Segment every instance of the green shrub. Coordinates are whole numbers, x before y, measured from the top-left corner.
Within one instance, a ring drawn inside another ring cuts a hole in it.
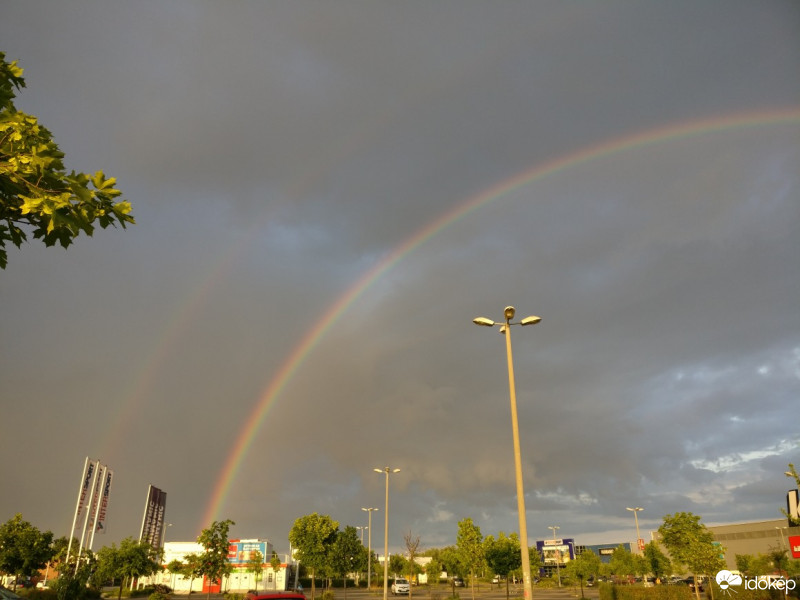
[[[333,592],[329,590],[325,590],[322,594],[321,596],[321,600],[335,600],[335,596]]]
[[[688,586],[676,585],[660,585],[652,587],[648,587],[624,585],[618,585],[602,582],[598,585],[600,600],[694,600],[694,595]],[[721,596],[715,596],[716,600],[720,600]],[[736,600],[742,600],[738,595]]]
[[[163,593],[158,591],[155,591],[149,595],[148,599],[151,600],[169,600],[169,595]]]

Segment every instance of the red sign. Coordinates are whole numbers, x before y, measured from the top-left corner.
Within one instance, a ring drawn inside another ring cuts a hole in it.
[[[644,551],[645,545],[645,543],[643,539],[642,538],[638,538],[638,548],[640,551]]]
[[[788,536],[788,540],[791,553],[793,558],[800,558],[800,535],[795,536]]]

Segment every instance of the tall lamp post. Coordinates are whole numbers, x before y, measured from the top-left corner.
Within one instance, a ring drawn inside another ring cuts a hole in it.
[[[788,527],[779,527],[777,526],[774,528],[780,532],[781,540],[781,550],[785,550],[786,548],[786,544],[784,535],[783,530],[787,528]]]
[[[504,309],[505,323],[497,323],[484,317],[478,317],[472,320],[476,325],[491,327],[499,324],[501,333],[505,336],[506,344],[510,399],[515,465],[516,487],[517,497],[523,580],[524,600],[532,600],[532,584],[528,543],[522,472],[516,397],[512,350],[510,334],[510,325],[519,325],[524,326],[536,324],[542,319],[537,316],[529,316],[516,323],[511,322],[515,314],[515,307],[509,306]]]
[[[371,533],[372,529],[371,524],[371,516],[373,511],[380,510],[377,508],[366,508],[362,507],[362,510],[368,512],[368,525],[367,529],[368,533],[368,583],[367,590],[369,591],[371,588]],[[362,542],[363,545],[363,539]]]
[[[555,555],[555,559],[557,571],[558,587],[561,587],[560,570],[560,552],[557,547],[557,535],[556,537],[557,530],[561,528],[558,526],[548,526],[548,529],[551,529],[553,532],[553,536]]]
[[[389,477],[390,473],[396,473],[400,472],[400,469],[391,469],[387,466],[382,469],[378,468],[374,468],[374,471],[380,473],[385,473],[386,480],[385,485],[385,520],[384,543],[384,570],[383,593],[383,600],[388,600],[388,512],[389,490]]]
[[[642,553],[643,549],[642,540],[640,536],[639,526],[638,521],[638,512],[643,510],[642,506],[633,508],[629,507],[626,507],[626,510],[634,512],[636,530],[637,540],[637,551]]]
[[[354,527],[360,532],[360,540],[363,547],[363,543],[364,531],[368,529],[368,527],[366,526],[358,526]]]

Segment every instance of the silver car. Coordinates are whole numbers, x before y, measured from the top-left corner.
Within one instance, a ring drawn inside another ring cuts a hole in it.
[[[396,578],[391,586],[391,593],[394,595],[409,595],[410,591],[409,580],[402,578]]]

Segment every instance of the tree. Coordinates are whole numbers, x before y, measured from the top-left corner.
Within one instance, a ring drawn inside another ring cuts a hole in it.
[[[644,547],[644,558],[646,562],[646,572],[652,573],[653,577],[660,579],[670,574],[672,570],[670,562],[667,556],[661,551],[656,542],[652,541]]]
[[[484,556],[489,567],[494,574],[504,577],[506,581],[506,598],[509,599],[509,577],[511,573],[521,568],[522,563],[521,548],[518,536],[514,533],[507,537],[504,532],[500,531],[497,539],[490,535],[485,538],[483,543],[484,549]]]
[[[455,546],[448,546],[441,549],[438,553],[438,559],[442,566],[442,570],[445,571],[452,580],[452,576],[457,575],[463,576],[464,572],[464,568],[460,561],[458,551]]]
[[[257,550],[251,553],[250,558],[246,566],[246,571],[254,574],[254,589],[258,590],[258,582],[263,573],[264,566],[264,558],[260,551]]]
[[[172,588],[175,589],[175,579],[176,575],[182,574],[184,567],[184,563],[178,559],[174,559],[166,565],[166,570],[170,573],[171,577]]]
[[[439,582],[441,574],[443,570],[442,565],[437,556],[432,555],[430,561],[425,566],[425,571],[429,588],[432,595],[433,589]]]
[[[713,573],[724,568],[724,562],[720,556],[725,550],[714,543],[712,534],[700,521],[700,517],[689,512],[677,512],[673,515],[666,515],[663,522],[658,531],[664,545],[675,563],[686,565],[695,576]],[[699,586],[694,586],[697,599],[699,600]]]
[[[130,581],[136,578],[150,576],[161,570],[160,557],[160,551],[156,550],[148,542],[135,540],[130,536],[121,541],[118,549],[114,543],[109,547],[103,547],[97,553],[97,566],[94,577],[96,581],[105,581],[111,579],[120,579],[118,598],[121,598],[123,586],[126,581]]]
[[[202,576],[203,558],[200,554],[191,553],[184,556],[184,560],[183,565],[179,571],[182,576],[189,579],[190,582],[189,587],[189,595],[191,595],[194,578]]]
[[[419,571],[419,566],[416,561],[420,548],[420,536],[414,536],[410,530],[404,536],[404,540],[406,547],[408,559],[408,577],[410,585],[409,586],[409,598],[412,598],[412,589],[415,578]]]
[[[332,520],[329,516],[315,513],[297,519],[294,524],[289,534],[289,541],[296,550],[297,559],[310,570],[312,585],[311,600],[315,599],[315,580],[317,571],[322,571],[326,568],[329,550],[335,539],[338,528],[338,522]]]
[[[543,564],[542,560],[542,556],[539,552],[535,545],[529,549],[529,557],[530,569],[532,573],[539,573]],[[520,575],[521,578],[521,572]]]
[[[219,522],[214,520],[208,529],[203,529],[197,541],[206,551],[201,555],[202,563],[198,571],[198,575],[207,577],[210,583],[218,582],[221,587],[223,578],[232,572],[232,567],[228,559],[229,541],[229,527],[236,524],[231,519]],[[207,597],[210,598],[210,585]]]
[[[616,578],[627,578],[635,574],[636,570],[634,563],[633,556],[629,549],[623,545],[619,545],[613,552],[609,561],[609,572]]]
[[[27,239],[26,229],[48,246],[58,243],[66,249],[80,233],[92,236],[95,222],[103,228],[118,224],[125,228],[128,223],[134,223],[129,202],[115,200],[121,195],[114,178],[107,179],[101,170],[92,175],[73,171],[67,174],[63,162],[64,155],[53,140],[51,132],[39,123],[36,117],[16,110],[13,101],[17,91],[24,87],[23,71],[16,62],[6,62],[4,53],[0,52],[0,269],[8,265],[5,244],[9,241],[19,248]]]
[[[277,579],[277,574],[280,567],[282,563],[279,557],[275,551],[273,551],[272,556],[270,560],[270,564],[273,572]]]
[[[360,542],[356,528],[352,526],[346,526],[343,531],[337,531],[333,543],[331,544],[329,558],[329,566],[333,574],[343,577],[344,583],[344,591],[345,599],[347,592],[346,579],[347,574],[361,569],[362,565],[363,549],[363,544]]]
[[[15,575],[14,589],[16,589],[18,577],[31,577],[41,569],[52,559],[54,552],[52,545],[53,539],[52,531],[42,532],[30,523],[22,519],[22,515],[18,513],[0,527],[0,572]]]
[[[581,596],[584,599],[584,581],[598,574],[600,566],[600,559],[592,551],[587,549],[582,552],[579,556],[567,563],[565,570],[567,577],[580,580]]]
[[[399,554],[395,554],[390,556],[389,561],[389,571],[396,577],[402,574],[407,571],[408,567],[406,558]]]
[[[753,565],[755,558],[753,555],[747,554],[735,554],[735,562],[736,568],[742,575],[750,576],[754,574],[752,570]]]
[[[457,545],[459,560],[468,570],[470,574],[471,590],[473,600],[475,595],[474,584],[474,576],[476,569],[484,560],[482,542],[482,535],[479,527],[474,524],[471,518],[466,518],[458,522]]]

